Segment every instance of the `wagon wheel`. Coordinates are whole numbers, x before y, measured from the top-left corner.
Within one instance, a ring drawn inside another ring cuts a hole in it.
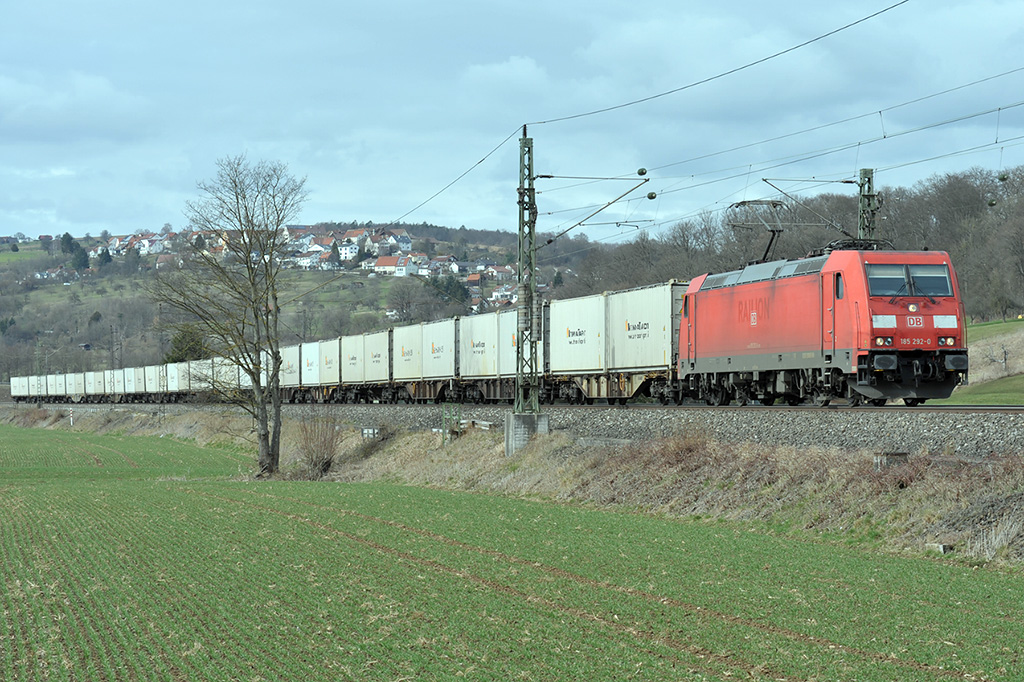
[[[775,404],[778,398],[777,394],[769,393],[763,396],[759,401],[762,405],[766,406],[770,406]]]
[[[917,398],[905,398],[904,402],[907,407],[915,407],[925,403],[925,399]]]
[[[871,399],[869,402],[872,406],[879,407],[885,406],[887,402],[887,398],[880,398],[876,399]]]

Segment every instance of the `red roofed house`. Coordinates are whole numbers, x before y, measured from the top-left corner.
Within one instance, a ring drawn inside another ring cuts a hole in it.
[[[378,274],[394,275],[399,261],[400,256],[385,256],[377,258],[377,259],[374,265],[374,272]]]

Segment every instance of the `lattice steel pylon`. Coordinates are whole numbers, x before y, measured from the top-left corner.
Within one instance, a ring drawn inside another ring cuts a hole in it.
[[[860,169],[859,182],[859,206],[858,239],[873,239],[876,224],[876,216],[881,207],[881,199],[874,190],[873,175],[873,169]]]
[[[533,154],[533,140],[527,136],[525,124],[520,144],[519,225],[518,248],[518,319],[516,344],[517,356],[516,384],[513,410],[514,414],[536,414],[540,412],[540,373],[537,344],[541,331],[540,308],[537,296],[536,273],[536,241],[535,234],[537,211],[535,200]]]

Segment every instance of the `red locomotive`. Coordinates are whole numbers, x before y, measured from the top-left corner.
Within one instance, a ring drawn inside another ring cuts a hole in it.
[[[681,393],[716,405],[757,400],[770,405],[780,398],[792,404],[809,400],[823,406],[836,398],[882,405],[886,400],[902,398],[907,405],[918,405],[930,398],[946,398],[966,376],[968,367],[963,308],[955,273],[947,253],[935,251],[838,250],[803,259],[752,264],[739,271],[698,276],[686,288],[679,334],[677,374]]]

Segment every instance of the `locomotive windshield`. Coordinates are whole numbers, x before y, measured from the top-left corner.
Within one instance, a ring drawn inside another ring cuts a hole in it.
[[[889,296],[893,297],[906,296],[941,297],[952,296],[952,289],[948,266],[944,264],[867,264],[869,292],[871,296]]]

